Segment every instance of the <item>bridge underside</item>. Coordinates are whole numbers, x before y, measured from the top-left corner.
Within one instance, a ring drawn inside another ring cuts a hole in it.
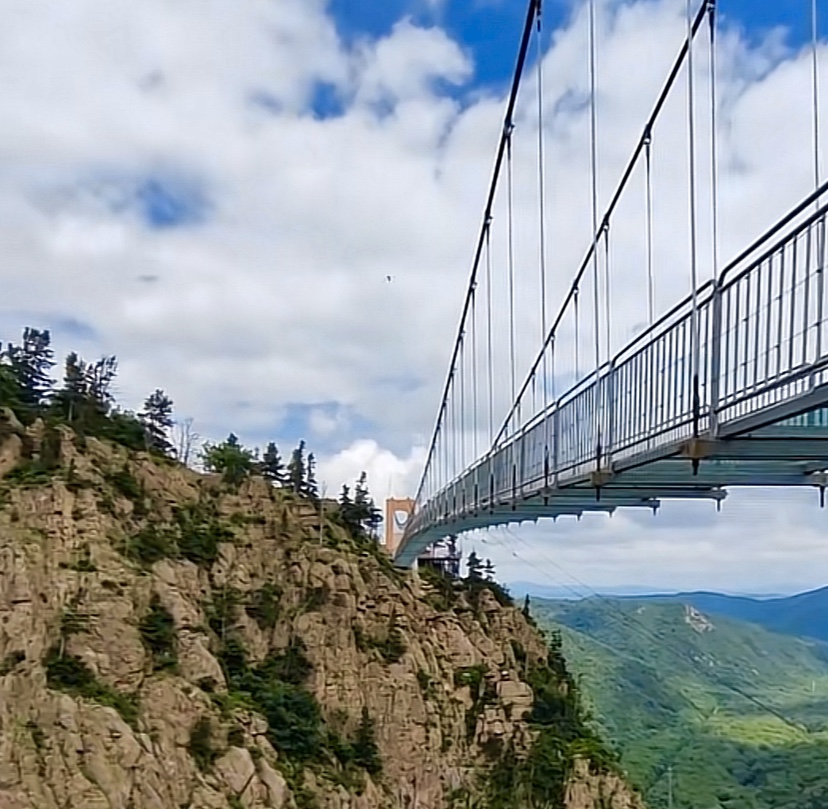
[[[394,559],[401,566],[410,566],[427,547],[445,537],[477,529],[563,516],[580,516],[585,512],[611,513],[620,506],[658,509],[663,499],[709,500],[720,504],[727,494],[724,487],[738,486],[771,487],[811,486],[823,490],[828,480],[828,416],[828,386],[821,386],[819,391],[813,391],[792,414],[790,407],[744,421],[734,420],[713,438],[709,430],[696,437],[682,437],[670,442],[657,441],[658,447],[620,454],[602,464],[556,477],[548,472],[524,479],[523,484],[495,490],[491,480],[474,479],[475,470],[446,490],[445,497],[435,499],[413,523]],[[781,419],[768,424],[770,418]]]

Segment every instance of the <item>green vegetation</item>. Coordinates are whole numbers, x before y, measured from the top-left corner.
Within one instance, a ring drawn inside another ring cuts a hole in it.
[[[272,629],[277,623],[280,613],[280,601],[282,594],[281,588],[271,583],[267,583],[251,593],[249,602],[245,608],[248,615],[253,618],[262,630]]]
[[[496,693],[492,682],[486,679],[487,669],[483,664],[477,664],[472,666],[460,668],[454,672],[454,687],[468,687],[473,704],[466,711],[465,718],[467,739],[471,741],[474,737],[478,719],[486,706],[496,702]]]
[[[381,770],[377,749],[373,740],[374,726],[372,720],[365,715],[352,740],[345,739],[325,723],[320,706],[305,684],[313,670],[301,638],[294,637],[281,652],[272,652],[257,665],[251,664],[242,640],[235,628],[241,599],[239,592],[229,587],[204,608],[209,624],[218,639],[218,657],[228,684],[228,695],[214,698],[223,706],[244,705],[262,714],[268,722],[268,739],[283,757],[286,775],[293,779],[294,786],[301,789],[300,768],[309,765],[322,768],[333,777],[343,778],[347,773],[330,769],[335,763],[349,772],[354,769],[374,774]]]
[[[126,556],[148,567],[163,558],[185,558],[206,569],[211,567],[218,555],[220,542],[232,540],[232,530],[224,524],[213,507],[201,502],[194,502],[175,509],[172,523],[148,522],[126,541],[123,550]]]
[[[135,697],[121,693],[110,686],[97,680],[91,669],[80,659],[71,655],[61,655],[59,647],[55,646],[50,649],[44,661],[48,688],[63,691],[77,697],[85,698],[115,709],[127,723],[135,727],[138,714],[138,703]]]
[[[4,676],[12,672],[19,664],[25,660],[25,654],[23,651],[17,650],[8,653],[4,658],[0,664],[0,676]]]
[[[396,616],[392,614],[387,628],[378,635],[369,634],[358,624],[354,624],[353,631],[356,646],[358,650],[367,653],[373,650],[378,651],[381,658],[387,664],[399,662],[407,650],[405,639],[397,624]]]
[[[555,602],[532,599],[532,610],[541,626],[560,628],[563,649],[595,716],[595,725],[617,746],[623,766],[652,809],[668,808],[668,768],[672,767],[674,809],[814,809],[828,806],[828,692],[828,649],[818,643],[777,635],[748,623],[693,613],[680,604],[627,600],[590,599],[579,602]]]
[[[205,772],[209,770],[218,756],[218,752],[212,747],[212,724],[210,718],[202,715],[191,728],[188,745],[188,751],[201,771]]]
[[[143,643],[152,657],[154,671],[169,669],[175,670],[178,664],[177,639],[173,615],[162,605],[158,596],[154,595],[151,602],[149,611],[140,622],[139,629]]]
[[[19,344],[0,342],[0,408],[8,408],[25,427],[41,418],[47,427],[36,453],[30,438],[11,422],[0,425],[0,438],[18,431],[24,441],[24,455],[17,467],[4,475],[4,489],[9,485],[34,486],[48,483],[60,467],[61,437],[58,426],[70,427],[80,447],[91,437],[107,440],[133,451],[147,451],[160,460],[176,458],[187,465],[191,460],[195,439],[191,418],[179,422],[178,447],[172,444],[173,400],[160,388],[146,398],[139,414],[118,408],[113,392],[118,370],[117,357],[109,355],[88,363],[73,351],[65,357],[62,383],[57,386],[51,376],[55,363],[50,331],[26,327]],[[260,475],[272,484],[320,506],[313,452],[306,454],[305,442],[301,440],[285,466],[275,442],[270,441],[260,459],[259,450],[246,448],[232,432],[225,441],[217,444],[204,443],[200,454],[205,470],[220,473],[227,484],[235,488],[251,476]],[[356,537],[374,539],[382,518],[368,492],[365,472],[356,483],[353,501],[346,490],[332,517]],[[144,489],[127,467],[104,475],[114,491],[134,503],[133,517],[142,518],[148,513]],[[163,540],[140,535],[129,552],[144,563],[171,555]],[[186,533],[180,537],[180,555],[207,566],[215,559],[215,549],[201,537],[190,547]],[[73,491],[86,485],[75,480],[70,467],[66,482]],[[114,504],[108,494],[101,503],[112,512]]]
[[[580,692],[575,680],[568,671],[561,652],[560,639],[553,633],[547,658],[531,662],[528,678],[534,694],[533,706],[528,719],[536,737],[528,756],[518,756],[512,746],[488,751],[495,761],[484,782],[487,809],[511,809],[521,805],[563,807],[566,784],[576,757],[587,757],[594,771],[603,772],[615,770],[617,766],[615,758],[588,723],[588,716],[581,703]],[[478,689],[477,701],[486,699],[483,672],[465,668],[454,678]]]

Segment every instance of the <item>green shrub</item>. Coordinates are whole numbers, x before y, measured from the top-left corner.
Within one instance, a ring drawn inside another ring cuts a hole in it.
[[[312,588],[306,592],[303,607],[305,612],[312,612],[317,611],[327,604],[329,601],[330,592],[326,586]]]
[[[404,637],[396,623],[396,619],[392,616],[389,627],[384,634],[377,636],[369,635],[359,624],[354,624],[352,628],[356,647],[360,651],[366,653],[373,649],[377,650],[386,664],[397,662],[401,659],[407,650],[407,645]]]
[[[201,504],[194,503],[175,510],[175,521],[178,531],[178,548],[181,556],[206,569],[212,566],[218,555],[219,543],[232,539],[232,531],[221,523],[215,515],[211,513]]]
[[[153,658],[153,670],[176,669],[178,664],[177,645],[177,636],[173,616],[161,603],[158,595],[154,595],[151,602],[149,611],[140,622],[139,629],[143,643]]]
[[[205,604],[203,608],[210,628],[221,640],[226,637],[228,630],[232,629],[237,620],[237,610],[242,598],[239,591],[232,587],[225,587],[214,593],[212,601]]]
[[[206,716],[201,716],[191,729],[189,738],[188,751],[201,771],[206,772],[211,768],[217,756],[217,752],[212,746],[212,724],[210,718]]]
[[[135,727],[138,714],[138,705],[135,697],[118,692],[109,685],[99,682],[90,668],[81,660],[74,656],[60,654],[59,648],[55,646],[50,649],[44,662],[47,678],[47,684],[49,688],[62,691],[78,697],[85,698],[115,709],[127,723]]]
[[[370,716],[365,705],[362,710],[361,721],[356,731],[354,739],[351,745],[353,750],[353,760],[356,765],[362,768],[372,775],[378,775],[382,770],[382,763],[375,737],[375,722]]]
[[[276,625],[280,614],[280,599],[283,593],[279,587],[271,583],[267,583],[260,588],[252,592],[249,603],[246,607],[246,611],[256,622],[262,630],[271,629]]]
[[[15,467],[4,475],[4,482],[8,485],[15,485],[23,487],[30,487],[48,484],[52,479],[54,475],[54,469],[44,465],[42,461],[38,459],[26,459],[20,461]]]
[[[15,669],[19,664],[25,660],[25,652],[18,650],[7,654],[0,665],[0,676],[5,676]]]
[[[393,618],[385,638],[377,642],[376,646],[382,658],[386,664],[394,663],[400,661],[407,650],[406,640]]]
[[[126,499],[131,501],[135,501],[143,499],[145,493],[144,488],[133,475],[128,465],[126,463],[121,469],[107,472],[105,476],[106,481],[112,485],[114,489]]]
[[[174,536],[170,529],[162,525],[150,522],[137,533],[127,540],[124,550],[127,557],[135,561],[148,566],[165,558],[176,558],[178,550]]]
[[[294,637],[284,651],[275,654],[271,653],[263,660],[258,669],[261,674],[269,679],[277,679],[295,685],[301,685],[306,681],[314,669],[305,654],[306,647],[301,639]]]
[[[248,662],[246,651],[238,635],[230,633],[221,646],[218,657],[228,683],[229,695],[241,698],[266,718],[269,725],[267,737],[273,746],[288,759],[299,762],[324,759],[324,729],[320,707],[315,698],[301,683],[310,671],[301,643],[296,640],[284,653],[268,656],[259,666],[251,667]],[[292,682],[285,681],[282,677],[288,677]]]
[[[235,725],[228,733],[227,742],[229,746],[239,747],[243,747],[245,738],[243,729]]]
[[[436,695],[436,689],[435,684],[429,674],[424,669],[418,669],[416,676],[420,690],[424,699],[433,699]]]

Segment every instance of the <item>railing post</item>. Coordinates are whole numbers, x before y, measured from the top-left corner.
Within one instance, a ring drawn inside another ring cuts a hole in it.
[[[819,222],[819,232],[818,255],[816,272],[817,276],[817,306],[815,352],[815,360],[820,361],[822,354],[822,339],[824,308],[824,268],[826,233],[826,220],[824,215]],[[817,373],[811,375],[809,387],[814,388],[817,384]]]
[[[721,331],[722,325],[722,291],[720,280],[716,279],[713,289],[710,358],[710,411],[709,428],[710,436],[714,439],[718,437],[719,423],[719,409],[722,337]]]
[[[553,420],[553,459],[552,466],[554,478],[554,484],[557,489],[559,483],[559,464],[560,460],[559,456],[560,434],[560,410],[559,403],[557,400],[554,405]]]
[[[615,383],[616,369],[614,358],[610,363],[608,374],[608,384],[609,388],[608,397],[608,405],[609,409],[607,430],[607,434],[604,449],[605,464],[608,470],[611,467],[616,425],[615,388]]]

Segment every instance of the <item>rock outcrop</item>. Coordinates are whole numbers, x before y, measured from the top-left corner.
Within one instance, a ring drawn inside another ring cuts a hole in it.
[[[527,719],[535,698],[526,672],[547,660],[545,643],[516,608],[500,604],[485,587],[473,599],[461,592],[444,592],[416,574],[396,570],[380,552],[352,540],[328,513],[320,532],[319,515],[310,504],[254,478],[234,488],[173,463],[38,424],[24,432],[16,425],[0,433],[0,808],[7,809],[198,809],[440,807],[486,804],[487,775],[505,754],[525,759],[537,734]],[[619,778],[576,758],[563,791],[568,809],[629,809],[640,805]],[[44,462],[47,441],[55,458]]]

